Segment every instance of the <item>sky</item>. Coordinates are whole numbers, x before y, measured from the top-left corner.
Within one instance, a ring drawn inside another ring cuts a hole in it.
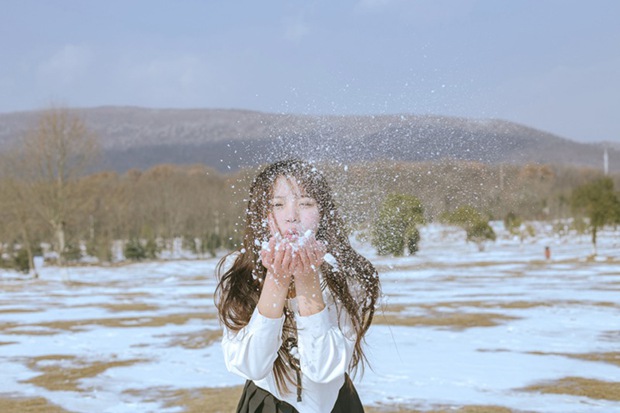
[[[120,105],[162,108],[210,108],[243,109],[277,113],[344,115],[359,114],[433,114],[483,119],[492,118],[512,121],[578,141],[620,141],[620,2],[616,0],[286,0],[259,1],[157,0],[49,0],[0,0],[0,113],[39,109],[55,104],[77,107]]]

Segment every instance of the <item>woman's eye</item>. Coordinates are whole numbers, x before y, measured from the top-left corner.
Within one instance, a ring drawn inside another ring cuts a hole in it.
[[[308,207],[313,207],[315,204],[315,202],[311,200],[307,200],[309,201],[303,201],[301,202],[301,206]]]

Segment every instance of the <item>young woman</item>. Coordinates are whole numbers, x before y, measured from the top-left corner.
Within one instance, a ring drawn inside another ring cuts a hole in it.
[[[327,413],[332,412],[352,413],[363,412],[362,404],[348,375],[364,363],[363,338],[372,320],[379,293],[378,275],[373,265],[352,248],[325,178],[310,164],[297,160],[277,162],[266,167],[253,181],[247,210],[243,248],[220,261],[217,271],[219,280],[216,292],[216,304],[224,330],[222,345],[227,369],[247,379],[237,410],[242,413],[271,412]]]

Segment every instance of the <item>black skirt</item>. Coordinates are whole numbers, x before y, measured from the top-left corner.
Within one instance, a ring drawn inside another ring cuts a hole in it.
[[[237,408],[236,413],[299,413],[296,409],[288,403],[275,398],[272,394],[265,390],[256,386],[253,381],[247,380]],[[364,413],[363,406],[353,384],[348,375],[345,375],[345,382],[339,392],[338,397],[331,413]]]

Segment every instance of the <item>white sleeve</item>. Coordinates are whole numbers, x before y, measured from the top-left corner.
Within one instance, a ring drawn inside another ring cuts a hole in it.
[[[273,364],[277,357],[277,353],[282,343],[281,337],[284,320],[284,315],[277,319],[268,318],[260,314],[256,307],[247,326],[235,333],[225,329],[222,340],[222,347],[226,366],[229,371],[251,380],[259,380],[264,378],[273,370]]]
[[[340,323],[347,334],[342,331],[338,324],[338,319],[334,305],[326,306],[321,312],[308,316],[297,316],[298,342],[298,348],[300,356],[301,371],[311,380],[318,383],[326,383],[344,375],[350,363],[353,353],[355,341],[351,325],[345,310],[341,312],[346,319]]]

